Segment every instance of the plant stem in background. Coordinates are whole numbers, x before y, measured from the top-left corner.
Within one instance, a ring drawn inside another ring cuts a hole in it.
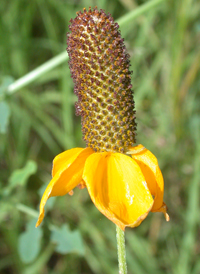
[[[134,9],[128,13],[124,16],[120,18],[117,20],[119,25],[121,26],[125,25],[125,26],[130,23],[131,23],[131,21],[144,13],[149,10],[153,8],[160,3],[166,1],[164,0],[152,0],[142,5],[135,9]]]
[[[39,77],[44,74],[61,64],[68,59],[68,55],[66,52],[62,52],[62,53],[53,58],[46,62],[45,63],[29,73],[17,80],[8,87],[7,94],[11,94],[14,93],[23,87],[27,85],[32,82]]]
[[[119,274],[126,274],[127,272],[126,256],[125,245],[125,232],[122,230],[117,226],[116,227],[116,236],[117,240],[118,256],[119,272]]]

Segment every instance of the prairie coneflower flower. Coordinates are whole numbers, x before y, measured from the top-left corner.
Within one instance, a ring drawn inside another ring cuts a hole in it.
[[[76,113],[81,116],[83,137],[87,144],[87,148],[76,148],[68,150],[56,156],[53,162],[52,178],[43,195],[40,206],[40,213],[36,227],[40,224],[44,217],[44,207],[48,198],[55,196],[61,196],[71,192],[77,186],[86,187],[95,206],[109,219],[124,230],[126,226],[131,227],[137,226],[145,219],[149,212],[164,212],[167,221],[169,217],[166,211],[166,206],[163,201],[164,185],[163,178],[156,157],[142,145],[135,146],[135,132],[136,128],[134,104],[132,88],[129,56],[127,52],[117,24],[110,15],[106,15],[104,11],[95,9],[79,12],[74,20],[71,20],[70,31],[67,42],[68,46],[67,50],[70,58],[70,68],[75,87],[75,94],[79,97],[76,106]]]

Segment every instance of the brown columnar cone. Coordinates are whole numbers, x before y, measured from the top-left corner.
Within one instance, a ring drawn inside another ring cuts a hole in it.
[[[111,151],[125,153],[129,147],[134,145],[135,141],[135,133],[136,127],[133,94],[131,82],[131,76],[129,55],[126,50],[123,39],[121,37],[118,24],[116,24],[110,14],[106,14],[103,10],[98,11],[98,8],[90,9],[87,11],[79,12],[74,20],[71,19],[69,28],[71,32],[67,34],[67,49],[69,56],[69,62],[71,73],[75,86],[75,93],[78,97],[78,101],[76,104],[76,114],[81,116],[83,137],[87,145],[96,151]]]

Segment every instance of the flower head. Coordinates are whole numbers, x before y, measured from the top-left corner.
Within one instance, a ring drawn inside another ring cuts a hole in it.
[[[136,127],[134,105],[133,95],[131,81],[131,73],[129,69],[130,63],[129,56],[127,52],[122,38],[118,29],[119,27],[110,15],[106,15],[104,11],[95,9],[78,13],[77,17],[71,21],[70,30],[72,31],[68,35],[68,52],[70,59],[70,68],[75,87],[75,92],[78,97],[78,101],[76,105],[76,113],[82,117],[82,130],[84,139],[87,145],[96,151],[112,151],[124,153],[129,147],[134,145],[135,141],[135,131]]]
[[[155,212],[164,212],[167,221],[169,217],[166,211],[166,206],[163,201],[164,185],[163,178],[156,157],[148,150],[141,145],[135,146],[135,131],[136,127],[133,95],[129,68],[130,64],[129,57],[117,26],[110,15],[106,15],[104,11],[96,9],[80,12],[74,20],[71,20],[70,32],[68,35],[67,48],[70,59],[70,68],[75,86],[75,92],[79,98],[76,107],[76,113],[81,116],[83,137],[87,144],[86,148],[76,148],[68,150],[56,156],[53,163],[52,179],[43,195],[40,206],[40,214],[36,226],[40,225],[44,217],[44,207],[48,198],[55,196],[61,196],[71,192],[75,186],[86,187],[95,206],[109,219],[121,228],[138,226],[146,217],[150,211]]]

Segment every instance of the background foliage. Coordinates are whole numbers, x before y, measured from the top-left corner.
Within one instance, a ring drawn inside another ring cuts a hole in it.
[[[115,226],[101,214],[92,203],[86,190],[76,190],[74,195],[50,199],[46,207],[47,213],[43,225],[37,229],[34,228],[37,216],[40,197],[50,179],[51,163],[54,156],[66,149],[78,146],[85,147],[81,137],[80,117],[74,115],[74,103],[77,99],[73,93],[73,85],[66,61],[12,94],[8,94],[7,90],[11,83],[65,50],[66,46],[66,35],[70,19],[75,17],[76,11],[96,5],[111,13],[116,20],[123,18],[132,10],[136,10],[151,1],[137,0],[103,0],[99,1],[85,0],[74,1],[66,0],[14,0],[0,2],[0,51],[1,55],[0,88],[0,233],[0,273],[26,274],[51,273],[106,273],[113,274],[118,272],[115,233]],[[126,23],[121,24],[121,31],[130,54],[133,73],[132,82],[134,88],[138,123],[137,140],[153,152],[157,157],[165,179],[165,201],[168,205],[171,221],[166,223],[162,214],[149,214],[148,218],[136,229],[126,229],[128,269],[130,274],[143,274],[147,273],[158,274],[170,273],[183,274],[200,274],[200,269],[199,214],[200,150],[200,74],[199,70],[200,58],[199,44],[200,32],[200,22],[198,18],[200,11],[199,2],[194,0],[158,0],[160,2]]]

